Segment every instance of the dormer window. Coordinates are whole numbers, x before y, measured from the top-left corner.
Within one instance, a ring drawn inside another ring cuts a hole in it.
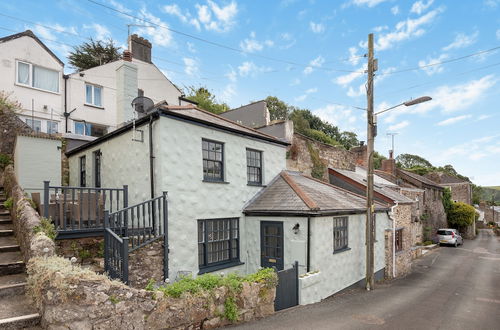
[[[85,100],[85,104],[94,106],[98,107],[102,107],[102,87],[100,86],[85,83],[85,88],[86,96]]]
[[[42,90],[59,93],[59,71],[49,69],[35,65],[25,62],[17,61],[17,73],[16,82],[17,84]]]

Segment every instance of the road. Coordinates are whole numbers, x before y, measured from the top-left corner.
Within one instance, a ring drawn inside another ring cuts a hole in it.
[[[414,262],[412,273],[405,278],[378,285],[374,291],[368,292],[361,289],[355,289],[336,295],[316,304],[301,306],[279,312],[270,317],[238,326],[241,329],[405,329],[489,329],[500,329],[500,237],[495,237],[491,230],[481,230],[476,240],[465,240],[464,245],[460,247],[442,247]]]

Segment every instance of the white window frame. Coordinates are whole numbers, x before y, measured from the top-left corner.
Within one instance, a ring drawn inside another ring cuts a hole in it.
[[[32,64],[32,63],[21,60],[16,60],[15,77],[15,85],[26,87],[45,92],[56,94],[60,94],[60,71],[49,68],[43,66],[37,65]],[[56,72],[58,76],[58,89],[57,91],[53,91],[36,87],[33,86],[33,66],[42,68]],[[18,80],[19,68],[19,63],[23,63],[24,64],[29,65],[29,80],[28,84],[24,84],[19,82]]]
[[[47,133],[49,134],[53,134],[58,133],[59,129],[59,122],[57,121],[51,120],[47,120],[46,124],[47,128]],[[53,132],[50,131],[50,126],[52,123],[56,125],[56,130]]]
[[[39,119],[26,118],[25,121],[26,124],[32,129],[36,132],[42,132],[43,120]],[[38,122],[40,123],[40,127],[39,131],[36,131],[34,127],[35,127],[34,123],[36,122]],[[31,125],[27,122],[30,121],[31,121]]]
[[[85,100],[84,104],[90,106],[94,107],[103,108],[103,88],[102,86],[86,82],[84,88],[85,86]],[[101,90],[100,99],[100,105],[95,104],[95,89],[98,88]],[[90,86],[91,88],[91,103],[88,103],[87,100],[87,86]]]

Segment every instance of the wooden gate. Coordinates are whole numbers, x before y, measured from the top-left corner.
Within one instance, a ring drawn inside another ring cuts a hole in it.
[[[282,270],[277,272],[278,278],[278,284],[276,289],[275,308],[276,311],[292,307],[298,305],[299,301],[298,292],[299,288],[298,269],[298,262],[296,261],[290,269]]]

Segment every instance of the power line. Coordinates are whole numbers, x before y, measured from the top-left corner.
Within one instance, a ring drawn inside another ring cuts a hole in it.
[[[217,47],[235,52],[276,62],[284,63],[286,64],[304,67],[313,67],[319,70],[341,72],[354,73],[352,72],[361,73],[365,73],[362,72],[350,70],[329,68],[314,66],[306,64],[303,64],[291,61],[263,55],[251,53],[244,50],[212,41],[190,34],[177,30],[171,28],[167,26],[161,25],[139,17],[130,14],[112,7],[93,0],[86,0],[94,4],[118,13],[122,15],[127,16],[133,19],[138,20],[157,27],[162,28],[174,33],[208,44]]]

